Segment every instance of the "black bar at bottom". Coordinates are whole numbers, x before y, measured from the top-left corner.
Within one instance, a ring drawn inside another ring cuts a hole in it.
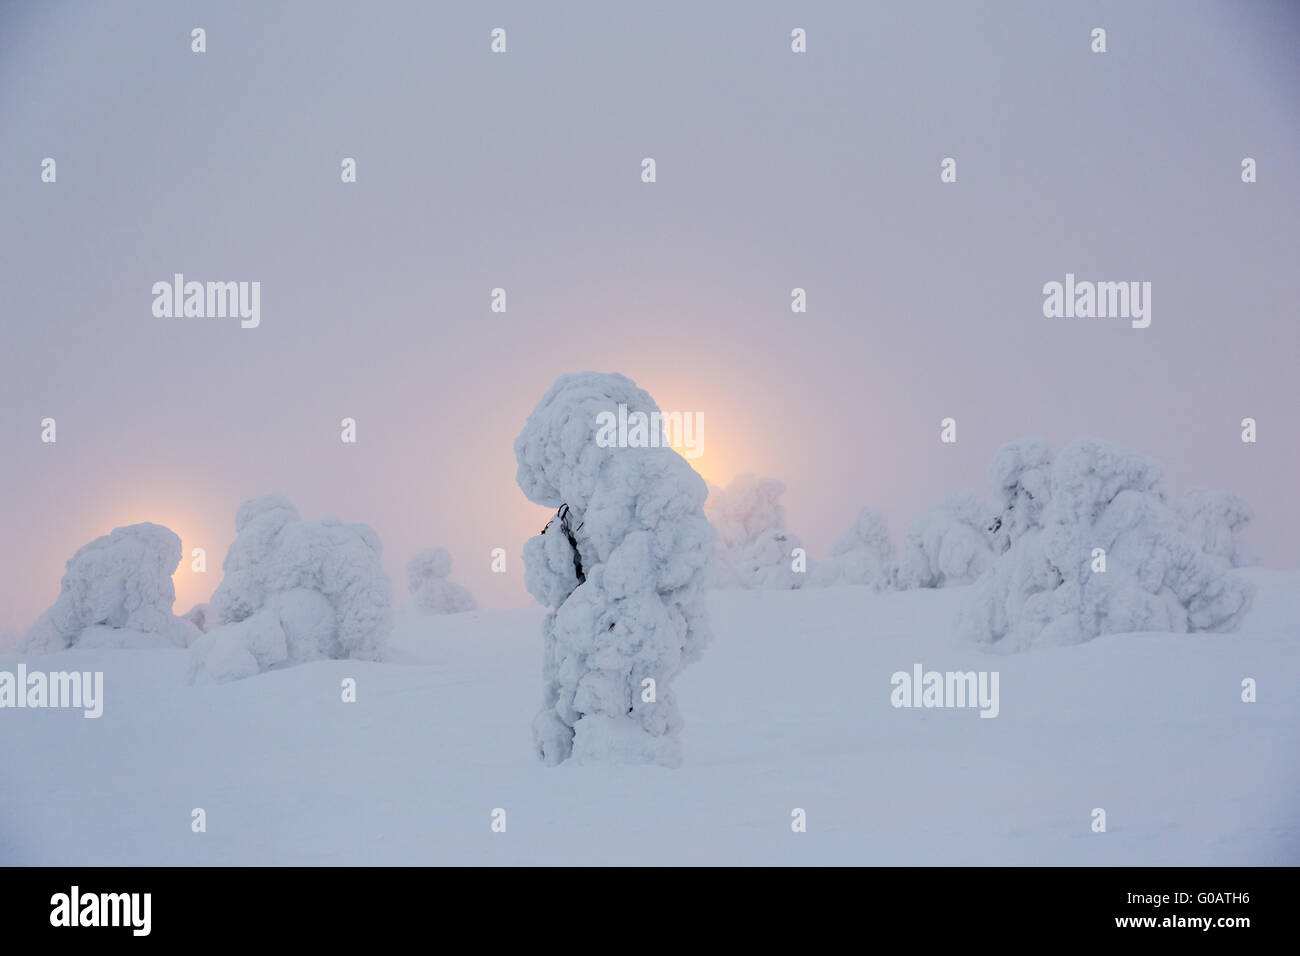
[[[862,940],[879,932],[903,932],[919,940],[1007,940],[1086,936],[1185,941],[1195,937],[1229,944],[1257,932],[1283,933],[1296,870],[1287,868],[1049,868],[675,869],[646,867],[599,873],[587,870],[388,868],[10,868],[0,872],[0,921],[7,945],[23,940],[57,941],[62,935],[89,944],[114,937],[125,940],[246,942],[268,937],[302,943],[379,942],[423,929],[497,942],[515,934],[555,943],[576,932],[592,943],[625,939],[630,946],[689,945],[695,926],[736,939],[751,936],[770,943],[770,934],[789,931],[811,938],[843,930]],[[621,936],[589,935],[607,926]]]

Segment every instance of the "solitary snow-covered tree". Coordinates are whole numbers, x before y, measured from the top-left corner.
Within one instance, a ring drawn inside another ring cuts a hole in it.
[[[947,497],[923,511],[908,527],[893,578],[894,585],[901,590],[916,588],[938,588],[970,584],[992,565],[994,558],[991,527],[992,521],[991,509],[972,491],[964,491]]]
[[[1185,533],[1200,543],[1206,553],[1221,558],[1231,567],[1242,567],[1254,562],[1248,547],[1237,537],[1254,516],[1252,510],[1242,497],[1226,491],[1194,488],[1172,502]]]
[[[376,660],[382,656],[393,619],[391,582],[381,563],[381,545],[373,530],[363,524],[344,524],[333,518],[304,521],[285,497],[272,494],[245,502],[237,511],[237,535],[223,563],[224,576],[205,615],[212,628],[192,646],[191,680],[197,682],[230,680],[250,676],[276,666],[326,658]]]
[[[452,564],[451,554],[444,548],[436,547],[422,550],[414,555],[407,564],[408,587],[413,598],[413,605],[421,612],[431,614],[449,614],[475,610],[477,605],[471,592],[463,586],[448,579]]]
[[[572,757],[579,762],[606,760],[674,766],[681,762],[680,719],[671,683],[683,667],[700,655],[709,634],[702,587],[716,537],[702,511],[707,485],[670,447],[616,447],[596,442],[597,416],[625,405],[629,417],[659,412],[652,398],[623,375],[587,372],[562,376],[538,403],[515,442],[518,484],[531,501],[557,510],[540,534],[525,543],[526,588],[550,610],[543,624],[544,706],[532,725],[539,759],[551,766]]]
[[[785,511],[780,499],[786,489],[783,483],[774,478],[757,478],[751,474],[741,474],[724,487],[710,486],[704,508],[707,517],[717,531],[718,543],[709,583],[717,587],[768,588],[797,588],[804,582],[804,574],[793,569],[793,551],[802,546],[800,538],[785,528]]]
[[[1078,643],[1103,634],[1139,631],[1221,631],[1234,629],[1250,607],[1253,591],[1250,583],[1227,571],[1227,563],[1190,535],[1176,509],[1166,500],[1160,467],[1153,461],[1114,444],[1090,438],[1075,441],[1063,450],[1050,467],[1050,487],[1038,487],[1031,500],[1046,503],[1031,516],[1028,507],[1015,508],[1014,539],[992,568],[980,579],[961,622],[968,636],[1007,649]],[[995,482],[1006,470],[994,469]],[[1001,462],[1016,456],[999,453]]]
[[[175,591],[172,577],[182,558],[181,540],[174,532],[157,524],[143,523],[118,528],[80,548],[67,563],[58,599],[37,621],[26,636],[25,649],[30,653],[49,652],[80,644],[84,633],[94,627],[134,631],[157,637],[160,644],[185,647],[199,637],[198,628],[173,613]]]
[[[851,527],[836,540],[828,558],[818,563],[809,573],[809,585],[821,587],[844,585],[870,586],[878,589],[888,586],[893,548],[887,524],[882,515],[869,508],[862,508]]]

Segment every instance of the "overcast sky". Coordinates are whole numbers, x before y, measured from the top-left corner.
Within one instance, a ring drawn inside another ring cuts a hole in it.
[[[515,486],[512,442],[536,401],[563,371],[622,371],[669,409],[704,413],[703,474],[716,483],[747,470],[784,479],[789,523],[819,557],[865,504],[884,512],[897,538],[919,509],[953,490],[980,487],[995,448],[1025,434],[1114,438],[1162,461],[1172,493],[1196,485],[1236,490],[1256,508],[1251,540],[1269,565],[1300,565],[1296,278],[1300,208],[1300,17],[1290,4],[726,3],[25,3],[0,5],[0,434],[4,439],[0,626],[24,627],[56,597],[65,560],[81,545],[123,523],[157,520],[209,554],[207,575],[177,572],[179,612],[214,590],[241,500],[283,492],[308,519],[329,515],[374,526],[403,604],[405,560],[418,548],[444,544],[455,556],[453,575],[489,606],[526,604],[520,546],[547,518]],[[193,280],[261,281],[261,326],[243,330],[236,319],[156,319],[151,286],[180,272]],[[1152,282],[1152,322],[1044,318],[1042,286],[1070,272],[1082,279]],[[1258,419],[1258,444],[1240,442],[1241,418]],[[489,573],[493,547],[509,552],[508,574]],[[957,419],[957,444],[939,443],[939,421]],[[491,28],[507,30],[507,54],[489,53]],[[357,158],[358,183],[340,183],[342,158]],[[942,158],[957,159],[958,182],[939,183]],[[341,418],[357,419],[358,443],[340,442]],[[1108,53],[1090,52],[1091,28],[1106,28]],[[790,52],[792,28],[807,29],[807,54]],[[793,287],[807,289],[808,313],[790,312]],[[507,289],[508,312],[489,311],[492,288]],[[207,53],[190,52],[191,28],[206,29]],[[1257,160],[1258,183],[1241,183],[1241,160]],[[641,182],[641,158],[656,159],[658,182]],[[57,160],[57,183],[41,183],[42,158]],[[40,442],[44,417],[57,419],[57,443]]]

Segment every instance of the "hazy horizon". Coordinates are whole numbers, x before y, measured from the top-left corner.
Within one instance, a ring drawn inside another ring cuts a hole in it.
[[[182,537],[178,614],[214,591],[241,501],[284,493],[304,517],[368,523],[380,536],[397,606],[406,603],[405,562],[418,549],[444,545],[455,557],[451,575],[488,607],[530,606],[519,553],[550,512],[529,503],[516,484],[513,442],[536,403],[563,372],[619,371],[669,410],[703,413],[704,456],[692,463],[715,485],[747,472],[783,480],[788,524],[818,559],[865,505],[884,513],[896,541],[923,507],[966,487],[987,495],[985,468],[999,445],[1043,434],[1057,449],[1085,434],[1117,441],[1162,463],[1171,495],[1202,486],[1240,493],[1256,512],[1246,538],[1267,566],[1300,567],[1295,296],[1300,163],[1300,13],[1286,4],[1160,3],[1073,9],[1027,4],[855,7],[662,3],[648,9],[576,5],[563,15],[523,4],[75,5],[0,5],[0,275],[9,298],[0,353],[0,426],[7,437],[0,628],[26,628],[56,597],[67,558],[117,525],[157,521]],[[1153,322],[1044,318],[1042,286],[1070,273],[1087,280],[1151,282]],[[261,325],[244,330],[236,318],[155,318],[151,286],[178,273],[197,281],[260,281]],[[492,28],[508,30],[508,53],[489,53]],[[190,548],[206,548],[207,574],[190,573]],[[791,28],[807,29],[808,53],[791,54]],[[956,418],[958,442],[940,444],[940,420]],[[1090,53],[1089,31],[1107,29],[1108,52]],[[1258,420],[1258,443],[1240,442],[1242,418]],[[957,160],[957,183],[940,184],[940,160]],[[341,418],[357,420],[357,443],[340,442]],[[357,183],[340,182],[342,158],[357,159]],[[490,572],[490,551],[507,550],[508,573]],[[792,288],[807,289],[808,312],[791,313]],[[1242,158],[1258,161],[1258,183],[1241,182]],[[207,52],[190,52],[191,28],[206,29]],[[43,418],[57,419],[57,443],[40,442]],[[657,182],[641,182],[641,158],[656,158]],[[489,310],[496,287],[508,290],[508,312]],[[42,158],[57,160],[57,182],[41,182]]]

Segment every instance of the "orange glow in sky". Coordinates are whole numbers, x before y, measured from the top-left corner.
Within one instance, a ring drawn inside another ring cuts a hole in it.
[[[221,565],[228,541],[201,540],[200,529],[195,521],[184,516],[176,506],[143,504],[136,506],[112,509],[100,530],[87,537],[88,541],[101,534],[107,534],[114,528],[140,523],[151,522],[168,528],[181,538],[181,560],[172,577],[176,595],[172,613],[183,614],[196,604],[207,600],[221,579]],[[201,573],[194,570],[195,557],[191,552],[201,546],[204,550],[205,570]]]
[[[716,454],[711,455],[706,452],[702,455],[693,458],[683,455],[688,464],[711,485],[725,485],[732,477],[720,460],[720,456]],[[682,448],[673,449],[681,454]]]

